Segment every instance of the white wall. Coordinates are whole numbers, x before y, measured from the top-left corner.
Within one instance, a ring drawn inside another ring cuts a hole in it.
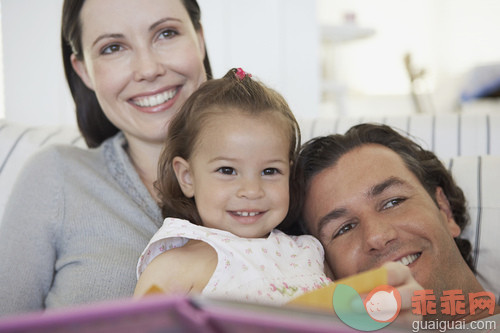
[[[316,0],[198,0],[202,10],[202,19],[205,29],[210,59],[216,76],[222,76],[232,67],[242,67],[284,95],[296,115],[306,117],[318,115],[320,100],[319,30],[317,19]]]
[[[199,0],[209,53],[215,76],[220,76],[232,67],[242,67],[284,95],[298,116],[316,115],[320,104],[318,52],[319,43],[318,39],[315,0]],[[65,81],[60,52],[59,34],[62,0],[1,0],[4,53],[5,110],[7,120],[34,124],[74,124],[73,104]]]
[[[64,79],[64,73],[62,65],[59,38],[61,0],[2,0],[2,19],[5,101],[5,109],[6,119],[31,124],[47,124],[74,123],[73,107]]]
[[[500,1],[495,0],[225,0],[199,0],[209,53],[215,75],[220,76],[233,66],[242,67],[283,93],[298,116],[311,116],[317,114],[320,102],[319,24],[341,24],[344,12],[354,12],[360,26],[374,29],[377,33],[372,37],[340,46],[334,54],[338,78],[348,89],[347,114],[362,114],[375,112],[404,113],[413,112],[409,91],[409,83],[402,59],[404,52],[412,52],[418,65],[426,68],[433,97],[439,111],[448,111],[457,98],[464,74],[475,65],[500,61],[500,48],[496,47],[497,33],[500,29]],[[2,8],[2,24],[5,79],[4,83],[6,115],[7,119],[35,124],[74,123],[73,105],[64,78],[59,45],[59,32],[61,0],[0,0]]]
[[[418,66],[426,69],[428,87],[432,94],[437,112],[450,111],[458,98],[465,74],[474,66],[500,62],[500,48],[496,46],[500,29],[500,1],[496,0],[332,0],[318,0],[319,19],[322,24],[342,24],[343,13],[354,12],[359,26],[372,28],[376,31],[375,35],[367,39],[347,43],[338,47],[335,60],[338,78],[349,87],[352,97],[368,96],[367,108],[371,106],[371,100],[377,96],[390,96],[393,101],[410,93],[410,86],[403,60],[405,52],[411,52]],[[365,114],[371,110],[364,109]]]

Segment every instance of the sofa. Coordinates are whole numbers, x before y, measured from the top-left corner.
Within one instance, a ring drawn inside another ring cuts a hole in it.
[[[486,290],[494,292],[496,299],[500,301],[500,257],[496,252],[500,247],[500,195],[497,194],[500,188],[500,112],[487,112],[485,113],[455,113],[431,115],[427,114],[416,114],[404,116],[378,117],[339,117],[298,119],[301,127],[303,142],[315,136],[333,133],[343,133],[352,125],[363,122],[371,122],[387,124],[411,137],[427,149],[434,151],[452,173],[459,185],[465,191],[471,221],[462,234],[470,240],[473,247],[473,256],[478,278]],[[11,123],[5,120],[0,120],[0,222],[2,217],[5,205],[18,173],[31,154],[47,145],[56,144],[68,144],[86,148],[84,141],[76,128],[69,126],[44,126],[32,127],[17,123]]]

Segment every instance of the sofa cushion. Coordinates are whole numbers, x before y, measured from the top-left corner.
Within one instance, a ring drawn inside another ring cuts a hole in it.
[[[413,138],[426,149],[435,152],[441,159],[469,155],[475,156],[480,155],[500,155],[500,112],[496,113],[469,113],[465,114],[455,113],[431,115],[427,114],[417,114],[405,116],[377,117],[342,117],[322,118],[300,119],[303,142],[317,136],[335,133],[343,133],[352,126],[364,122],[369,122],[386,124]]]
[[[45,126],[29,127],[23,124],[9,123],[4,121],[0,123],[0,223],[1,221],[6,203],[19,171],[29,156],[42,147],[57,143],[74,145],[82,147],[86,146],[84,141],[77,129],[70,126]]]
[[[463,232],[463,236],[472,243],[473,262],[477,272],[478,279],[485,289],[494,292],[496,299],[500,300],[500,259],[500,196],[498,195],[500,187],[500,179],[498,175],[500,168],[500,155],[485,155],[481,156],[463,156],[452,158],[446,162],[455,180],[464,192],[470,217],[470,222]]]

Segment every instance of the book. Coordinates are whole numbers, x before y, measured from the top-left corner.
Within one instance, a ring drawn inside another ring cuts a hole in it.
[[[217,299],[199,296],[154,294],[140,299],[132,298],[35,313],[24,314],[0,319],[0,333],[69,333],[84,333],[139,332],[143,333],[174,332],[200,332],[204,333],[223,332],[273,333],[284,332],[310,333],[335,332],[358,332],[345,324],[334,314],[332,303],[333,288],[339,282],[351,285],[360,293],[365,293],[374,285],[382,283],[387,280],[385,269],[378,269],[343,280],[303,295],[283,306],[276,306]],[[383,331],[397,331],[397,327],[392,328],[386,327]]]

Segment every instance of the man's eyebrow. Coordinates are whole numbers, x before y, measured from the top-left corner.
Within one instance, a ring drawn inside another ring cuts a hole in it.
[[[347,209],[345,208],[338,208],[331,211],[322,217],[320,219],[318,223],[318,235],[321,235],[322,231],[326,226],[327,225],[335,220],[340,218],[346,215],[347,213]]]
[[[399,186],[408,185],[408,183],[401,179],[397,177],[390,177],[382,182],[375,185],[370,188],[367,192],[366,197],[371,198],[381,194],[387,189],[393,186]],[[345,208],[336,208],[325,215],[321,217],[318,223],[318,235],[321,235],[322,230],[327,225],[337,219],[344,217],[349,211]]]
[[[372,198],[379,195],[385,191],[387,189],[393,186],[397,186],[408,185],[405,181],[397,177],[390,177],[384,181],[378,184],[377,184],[370,188],[366,195],[368,198]]]

